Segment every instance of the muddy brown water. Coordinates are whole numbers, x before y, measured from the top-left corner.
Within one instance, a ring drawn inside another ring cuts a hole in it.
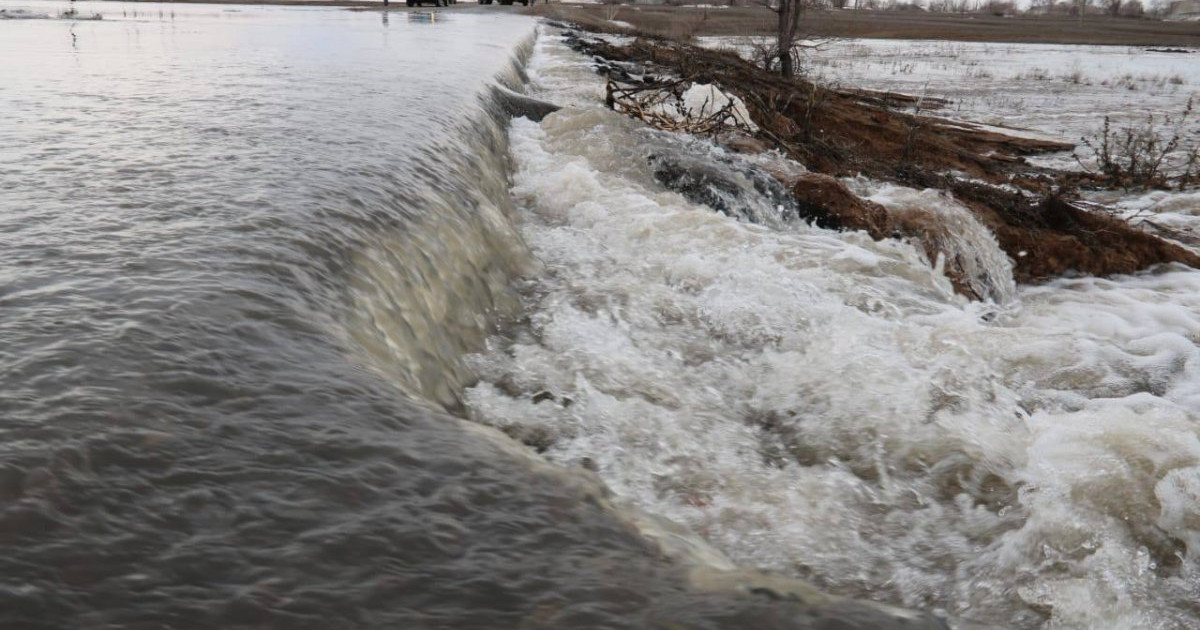
[[[597,480],[544,465],[495,432],[449,415],[466,375],[456,361],[514,307],[509,284],[531,261],[506,223],[511,208],[503,117],[485,98],[487,84],[521,79],[513,56],[534,37],[534,21],[520,16],[423,12],[355,13],[326,9],[74,3],[77,19],[62,19],[67,3],[21,3],[19,19],[0,20],[0,57],[14,61],[0,68],[0,586],[0,628],[470,628],[817,627],[840,619],[874,624],[882,613],[851,603],[811,606],[725,588],[698,589],[689,565],[672,559],[613,508]]]

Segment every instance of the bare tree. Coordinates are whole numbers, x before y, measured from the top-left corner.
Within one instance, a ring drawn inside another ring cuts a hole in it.
[[[952,7],[953,11],[960,14],[964,14],[974,10],[978,5],[972,0],[952,0]]]
[[[980,12],[997,16],[1003,16],[1012,13],[1015,7],[1011,1],[1001,0],[988,0],[985,4],[979,7]]]
[[[764,5],[777,14],[776,47],[779,61],[780,73],[785,78],[795,77],[796,72],[796,46],[801,18],[812,0],[762,0]]]
[[[1124,0],[1103,0],[1105,9],[1108,14],[1113,17],[1116,17],[1120,15]]]
[[[1050,15],[1053,11],[1054,0],[1031,0],[1030,7],[1031,12],[1046,15]]]
[[[1091,0],[1074,0],[1074,9],[1073,14],[1077,16],[1080,24],[1082,24],[1088,10],[1089,5],[1091,4]]]
[[[1145,8],[1141,0],[1126,0],[1121,8],[1121,15],[1128,17],[1142,17],[1145,13]]]

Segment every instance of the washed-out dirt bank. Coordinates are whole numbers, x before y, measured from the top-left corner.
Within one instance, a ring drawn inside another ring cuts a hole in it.
[[[1071,144],[1005,134],[996,130],[893,109],[906,104],[904,95],[827,88],[802,79],[786,79],[765,71],[730,52],[712,50],[646,35],[623,45],[581,34],[570,36],[574,48],[599,60],[599,69],[616,85],[651,87],[679,80],[718,85],[741,98],[758,128],[752,142],[731,142],[730,147],[744,151],[775,148],[808,167],[810,173],[799,177],[778,175],[794,196],[802,217],[827,227],[867,231],[875,239],[902,237],[918,242],[933,261],[937,259],[943,228],[934,214],[896,214],[854,195],[836,178],[860,175],[915,188],[933,188],[951,195],[987,226],[1014,263],[1013,276],[1017,282],[1032,283],[1070,274],[1107,275],[1130,273],[1163,263],[1180,263],[1200,268],[1200,256],[1179,245],[1141,231],[1112,216],[1087,210],[1078,205],[1062,173],[1029,165],[1026,156],[1070,150]],[[946,270],[958,292],[977,299],[954,260],[946,260]]]

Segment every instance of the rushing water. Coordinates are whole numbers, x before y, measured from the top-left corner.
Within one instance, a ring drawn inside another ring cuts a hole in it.
[[[475,379],[462,357],[522,314],[518,278],[538,270],[514,224],[506,118],[494,95],[496,81],[516,88],[536,29],[531,19],[494,12],[353,12],[330,9],[34,2],[5,6],[0,21],[0,472],[0,628],[526,628],[812,628],[839,620],[889,628],[938,627],[919,615],[823,595],[805,584],[742,571],[688,532],[615,504],[592,474],[553,467],[499,432],[463,420],[462,391]]]
[[[652,176],[661,153],[684,150],[718,165],[738,158],[640,126],[599,106],[604,87],[583,60],[546,36],[530,63],[535,93],[571,106],[540,122],[514,121],[515,192],[526,211],[522,234],[547,271],[528,288],[529,322],[491,340],[491,350],[472,359],[483,379],[467,393],[471,416],[534,443],[554,462],[596,470],[620,498],[689,526],[739,562],[806,577],[833,591],[946,611],[962,624],[1024,628],[1123,628],[1187,630],[1200,627],[1200,272],[1174,267],[1116,279],[1069,279],[1019,290],[1011,285],[1011,263],[985,230],[949,197],[856,179],[846,184],[894,211],[930,213],[948,229],[943,249],[961,260],[987,304],[963,301],[917,247],[790,223],[734,220],[664,189]]]
[[[502,230],[507,205],[502,133],[479,99],[484,83],[511,70],[510,54],[533,34],[532,21],[498,16],[353,13],[339,11],[76,3],[80,13],[102,12],[103,21],[0,20],[0,315],[0,628],[332,628],[639,627],[643,615],[703,624],[752,613],[758,601],[738,608],[723,596],[699,601],[683,589],[683,577],[627,525],[610,516],[594,483],[547,470],[505,443],[433,409],[457,399],[457,357],[505,306],[506,275],[528,264],[519,239]],[[29,11],[53,17],[67,5],[36,4]]]
[[[1017,292],[994,240],[948,198],[855,180],[854,189],[894,208],[938,214],[949,226],[944,243],[989,303],[966,303],[914,246],[799,225],[748,179],[724,215],[666,190],[654,175],[662,158],[704,163],[734,179],[772,159],[747,164],[707,143],[649,131],[600,107],[601,86],[584,61],[528,19],[499,12],[354,12],[325,9],[75,2],[80,20],[59,19],[68,4],[29,1],[0,27],[0,273],[0,628],[712,628],[927,627],[917,616],[819,594],[803,583],[735,568],[758,567],[812,580],[839,594],[946,611],[963,624],[1033,627],[1195,628],[1199,515],[1200,274],[1173,268],[1120,280],[1072,280]],[[487,87],[497,81],[519,90],[531,48],[532,91],[569,107],[539,123],[502,117]],[[541,457],[483,424],[541,449]]]

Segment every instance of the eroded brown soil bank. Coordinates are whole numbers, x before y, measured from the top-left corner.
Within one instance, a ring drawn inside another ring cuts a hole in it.
[[[931,116],[911,114],[911,99],[902,95],[825,88],[801,79],[786,79],[767,72],[729,52],[710,50],[666,39],[639,37],[627,45],[617,45],[586,35],[572,35],[573,47],[600,60],[600,70],[616,85],[650,87],[679,81],[715,84],[740,97],[760,128],[751,142],[730,143],[736,149],[775,147],[806,166],[812,174],[783,180],[792,190],[805,218],[830,227],[864,230],[877,239],[900,237],[915,239],[934,260],[941,228],[935,216],[891,216],[885,208],[856,197],[834,178],[859,174],[916,188],[934,188],[953,195],[990,229],[1013,262],[1016,281],[1030,283],[1070,274],[1108,275],[1136,272],[1157,264],[1176,262],[1200,268],[1200,256],[1185,248],[1129,226],[1122,220],[1078,206],[1061,173],[1029,165],[1024,156],[1070,150],[1070,144],[1013,136]],[[947,270],[958,291],[974,298],[963,277],[956,277],[954,261],[948,261]]]

